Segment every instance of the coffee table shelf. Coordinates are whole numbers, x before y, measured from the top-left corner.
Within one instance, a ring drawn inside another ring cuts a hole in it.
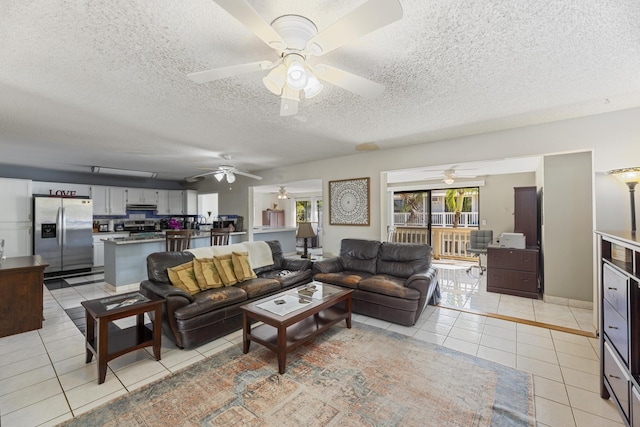
[[[320,298],[307,298],[298,293],[303,287],[282,292],[242,306],[243,314],[243,353],[248,353],[251,341],[255,341],[277,354],[279,373],[284,374],[286,367],[286,354],[294,350],[329,328],[345,319],[347,328],[351,328],[352,290],[324,284],[316,282],[318,288],[327,292]],[[269,310],[271,303],[288,304],[287,300],[296,307],[293,311],[283,310],[287,314],[281,315]],[[251,320],[264,322],[252,328]]]

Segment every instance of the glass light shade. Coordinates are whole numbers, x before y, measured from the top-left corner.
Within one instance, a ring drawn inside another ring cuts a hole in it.
[[[214,176],[218,182],[222,181],[223,177],[224,179],[225,174],[222,172],[218,173],[217,172]]]
[[[633,167],[631,168],[616,169],[608,172],[609,174],[613,174],[615,176],[621,181],[625,183],[636,183],[640,182],[640,167]]]
[[[321,92],[324,86],[320,83],[318,79],[309,71],[307,71],[307,84],[304,88],[305,98],[311,98],[315,96]]]
[[[454,179],[450,177],[448,177],[443,180],[443,181],[445,184],[450,185],[454,183]]]
[[[279,96],[282,92],[286,77],[286,68],[284,64],[280,64],[280,65],[274,68],[263,78],[263,82],[267,89]]]
[[[230,172],[226,175],[227,177],[228,184],[229,183],[231,183],[235,182],[236,178],[234,174],[231,172]]]
[[[286,83],[291,89],[298,90],[302,90],[307,84],[307,74],[304,65],[300,61],[296,60],[291,60],[287,69],[286,74]]]

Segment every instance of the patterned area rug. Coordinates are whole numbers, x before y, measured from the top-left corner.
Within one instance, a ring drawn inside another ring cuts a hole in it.
[[[289,355],[286,374],[278,375],[276,355],[254,342],[247,356],[242,354],[240,345],[67,422],[69,426],[364,426],[535,426],[531,375],[501,365],[374,327],[354,322],[352,330],[337,326]]]

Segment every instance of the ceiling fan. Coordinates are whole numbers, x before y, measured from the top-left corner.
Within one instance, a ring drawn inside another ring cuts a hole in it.
[[[277,194],[277,199],[280,200],[284,200],[289,199],[289,196],[287,191],[285,188],[285,186],[280,186],[280,188]]]
[[[262,180],[262,177],[250,173],[244,170],[238,168],[230,164],[222,164],[217,169],[200,174],[185,178],[185,181],[190,182],[197,182],[209,175],[214,175],[217,181],[221,182],[225,177],[228,183],[234,183],[237,175],[245,176],[253,179]],[[228,161],[230,160],[230,155],[224,155],[223,158]]]
[[[320,32],[312,21],[305,17],[297,15],[285,15],[277,18],[269,25],[246,0],[213,0],[224,10],[250,29],[263,41],[277,52],[279,58],[274,61],[260,61],[187,74],[187,77],[197,83],[204,83],[241,74],[270,70],[262,81],[273,94],[281,96],[280,116],[288,116],[297,114],[301,90],[307,99],[319,94],[323,87],[319,80],[330,83],[369,99],[379,96],[384,90],[384,86],[378,83],[325,64],[312,64],[308,59],[313,56],[320,56],[360,37],[396,21],[402,17],[402,8],[398,0],[369,0],[344,16],[327,28]]]
[[[434,172],[438,172],[434,175],[425,177],[426,180],[432,179],[436,179],[442,177],[442,182],[448,185],[454,184],[455,179],[464,178],[474,178],[478,175],[466,174],[459,171],[474,170],[472,169],[460,169],[456,167],[459,165],[454,165],[449,168],[444,170],[438,171],[432,171]],[[431,172],[431,170],[428,171]]]

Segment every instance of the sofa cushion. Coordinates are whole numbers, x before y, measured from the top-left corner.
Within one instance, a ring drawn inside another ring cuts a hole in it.
[[[341,243],[341,248],[339,257],[343,265],[343,269],[346,271],[367,272],[365,273],[376,274],[376,263],[381,242],[358,239],[343,239]]]
[[[172,285],[189,293],[192,295],[201,291],[196,278],[193,265],[193,261],[189,261],[189,262],[173,267],[167,269],[169,279]]]
[[[401,278],[407,278],[418,272],[423,272],[427,270],[431,263],[431,246],[424,244],[413,244],[385,242],[381,244],[377,262],[377,273],[380,274],[393,276]]]
[[[246,293],[248,299],[252,299],[272,292],[280,289],[280,284],[277,280],[265,278],[255,278],[236,284],[234,287],[241,289]]]
[[[197,294],[196,299],[193,303],[180,308],[175,311],[175,319],[182,320],[192,318],[201,314],[240,302],[247,300],[247,294],[241,289],[232,286],[204,291]]]
[[[213,258],[201,258],[203,259],[194,258],[193,263],[195,276],[199,287],[204,290],[223,287],[224,285],[215,265]]]
[[[343,272],[327,273],[317,273],[314,277],[314,279],[325,283],[333,284],[345,287],[354,289],[358,288],[358,284],[363,280],[373,275],[365,272],[355,271],[341,271]]]
[[[249,261],[249,256],[248,252],[232,252],[232,263],[234,272],[238,282],[242,282],[246,280],[252,279],[258,277],[255,273],[251,268]]]
[[[258,277],[267,278],[271,278],[276,280],[280,283],[282,288],[285,288],[304,283],[312,281],[312,271],[309,269],[303,270],[283,272],[282,270],[273,270],[264,272]]]
[[[231,286],[238,283],[233,267],[232,259],[232,255],[230,253],[229,255],[217,256],[213,256],[215,266],[225,286]]]
[[[377,274],[362,280],[359,284],[358,289],[362,291],[369,291],[379,294],[411,300],[418,300],[420,297],[420,292],[416,289],[404,287],[404,279],[393,276],[381,274]]]

